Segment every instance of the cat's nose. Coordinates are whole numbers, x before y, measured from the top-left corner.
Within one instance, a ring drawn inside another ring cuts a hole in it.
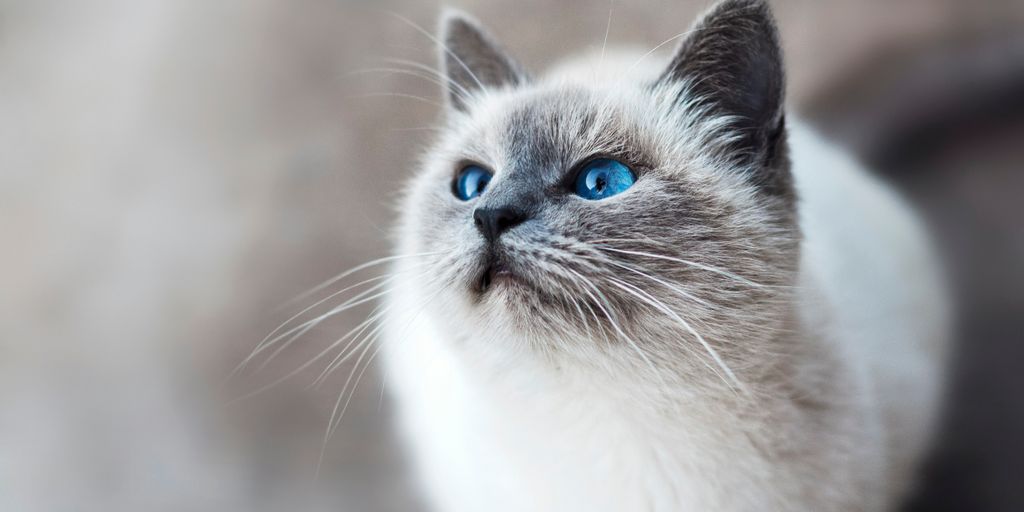
[[[476,208],[473,215],[475,226],[489,243],[494,243],[503,232],[521,223],[526,219],[526,215],[520,210],[511,207],[491,208]]]

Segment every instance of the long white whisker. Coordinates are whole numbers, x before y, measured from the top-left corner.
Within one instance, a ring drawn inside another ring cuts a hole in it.
[[[287,338],[258,368],[258,372],[263,369],[279,354],[308,331],[315,327],[325,320],[338,314],[366,303],[371,302],[387,294],[389,290],[374,292],[389,283],[385,281],[365,291],[321,315],[296,326],[280,334],[252,353],[252,357],[271,347],[282,339]],[[393,279],[398,276],[389,276]]]
[[[409,127],[395,128],[391,128],[391,131],[396,132],[403,132],[426,131],[431,131],[440,132],[445,130],[445,127],[435,126],[422,126],[420,127]]]
[[[356,392],[359,383],[364,373],[368,370],[383,344],[378,342],[375,348],[374,343],[370,343],[367,348],[374,347],[369,359],[366,362],[362,369],[357,376],[339,413],[337,419],[332,427],[329,431],[328,437],[333,436],[340,424],[350,403]],[[360,363],[357,361],[354,366],[353,373]],[[343,387],[343,392],[348,387],[347,384]]]
[[[636,60],[625,72],[623,76],[631,76],[631,73],[636,66],[640,64],[643,60],[665,45],[680,38],[687,36],[692,30],[689,30],[673,36],[660,43]]]
[[[592,299],[597,307],[602,310],[612,327],[633,349],[649,367],[653,376],[661,377],[653,363],[643,352],[639,347],[621,328],[615,320],[614,316],[602,305],[602,301],[598,300],[591,292],[584,288],[585,293]],[[588,286],[607,303],[607,300],[597,287],[591,283],[583,276],[571,269],[567,268],[565,270],[572,273],[581,279],[584,284]],[[607,307],[611,307],[610,302]]]
[[[335,420],[349,384],[359,367],[360,363],[372,345],[368,344],[362,350],[342,389],[342,391],[339,395],[332,410],[331,416],[325,433],[320,455],[315,473],[315,478],[319,478],[319,473],[322,467],[322,463],[325,455],[328,442],[333,433],[335,425]],[[347,408],[348,402],[345,403]]]
[[[339,406],[351,379],[362,358],[362,354],[354,365],[353,370],[346,381],[332,410],[331,419],[330,417],[323,441],[317,468],[317,475],[322,464],[328,442],[335,431],[340,424],[348,405],[355,393],[359,380],[370,364],[383,344],[379,344],[374,351],[366,365],[356,379],[356,383],[341,409],[339,415]],[[410,319],[400,332],[400,337],[431,302],[443,289],[439,289],[426,298],[415,314]],[[361,353],[364,354],[373,344],[372,340]]]
[[[383,60],[396,64],[409,66],[422,71],[430,73],[439,80],[437,83],[463,98],[468,98],[473,95],[467,89],[457,82],[448,80],[446,76],[441,72],[431,67],[411,60],[395,58],[386,58]],[[457,90],[451,89],[451,87],[457,88]]]
[[[576,297],[572,294],[568,288],[558,283],[555,283],[576,310],[583,325],[588,339],[592,337],[588,321]]]
[[[333,371],[351,357],[353,351],[348,351],[346,347],[331,361],[312,383],[312,387],[319,387]],[[379,321],[376,326],[364,335],[365,327],[352,338],[354,343],[361,335],[363,340],[352,350],[358,350],[365,343],[372,339],[383,330],[385,324]],[[375,321],[384,316],[390,308],[386,307],[374,314],[373,320]]]
[[[391,15],[404,22],[439,46],[446,54],[451,57],[467,72],[477,85],[482,92],[488,90],[472,70],[466,65],[467,64],[447,46],[427,31],[414,22],[392,11]]]
[[[318,377],[313,381],[312,386],[317,387],[336,369],[342,364],[349,359],[354,352],[358,350],[365,343],[370,342],[380,336],[385,326],[385,322],[380,322],[369,332],[363,335],[363,333],[370,322],[376,321],[383,317],[391,308],[391,306],[380,306],[371,313],[371,317],[365,322],[361,324],[362,328],[353,337],[351,342],[343,349],[339,353],[326,367]],[[360,342],[349,352],[349,347],[356,343],[361,335],[364,340]],[[441,290],[431,295],[431,299],[437,295]],[[429,304],[429,300],[424,302],[424,308]],[[424,277],[421,273],[420,277]],[[392,290],[388,290],[385,294]]]
[[[432,105],[439,108],[444,108],[443,104],[437,101],[412,94],[392,92],[379,92],[377,93],[369,93],[353,95],[348,96],[353,99],[383,97],[396,97],[410,99]]]
[[[603,67],[603,63],[607,46],[610,29],[614,7],[614,0],[609,0],[609,12],[607,20],[606,29],[602,46],[601,51],[598,69],[599,71]]]
[[[465,96],[457,90],[450,88],[449,83],[444,82],[433,76],[414,70],[398,68],[380,67],[376,68],[370,68],[353,71],[349,73],[350,75],[374,73],[385,73],[405,75],[420,78],[447,90],[456,95],[464,98]]]
[[[377,73],[386,74],[398,74],[410,76],[427,80],[434,84],[439,84],[439,79],[432,75],[422,72],[417,69],[407,69],[399,67],[393,67],[380,66],[376,67],[369,67],[352,70],[347,72],[345,76],[358,76]]]
[[[571,301],[577,310],[587,332],[587,338],[591,337],[589,326],[586,320],[586,316],[580,306],[580,302],[587,308],[606,344],[611,344],[600,321],[599,317],[586,300],[578,300],[569,288],[559,283],[555,283]],[[580,274],[573,272],[569,275],[560,272],[559,275],[566,279],[585,293],[588,291],[581,285],[583,279]],[[558,270],[564,270],[560,266]]]
[[[643,60],[665,45],[673,41],[699,31],[704,30],[710,30],[721,26],[707,26],[705,27],[696,27],[680,33],[673,36],[660,43],[643,55],[629,67],[623,75],[626,77],[632,76],[631,73],[636,66],[640,64]]]
[[[282,307],[286,307],[309,296],[317,293],[325,288],[346,277],[362,270],[378,265],[402,259],[437,255],[446,253],[444,251],[432,251],[418,253],[393,255],[371,260],[351,268],[332,277],[307,291],[300,294],[286,302]]]
[[[608,260],[608,263],[651,280],[662,285],[676,293],[680,296],[700,304],[713,309],[714,305],[687,292],[668,282],[620,262]]]
[[[231,379],[247,365],[250,361],[267,347],[274,344],[281,338],[301,329],[303,333],[307,331],[306,326],[314,326],[327,317],[340,312],[332,310],[321,316],[291,329],[272,339],[281,329],[302,315],[336,296],[363,285],[382,279],[390,279],[395,276],[382,275],[368,279],[347,287],[324,298],[298,312],[280,324],[260,341],[249,355],[230,372],[227,379]],[[341,305],[343,307],[362,297],[366,293],[378,289],[388,282],[385,281],[355,296]]]
[[[263,393],[298,375],[333,351],[338,346],[357,333],[363,331],[364,327],[377,318],[368,318],[352,329],[340,338],[333,342],[328,346],[309,360],[280,378],[276,379],[272,382],[243,395],[230,401],[230,403],[244,400]]]
[[[741,390],[749,394],[748,391],[709,343],[680,316],[657,299],[645,292],[633,286],[613,278],[608,278],[611,283],[668,315],[678,322],[689,332],[693,335],[734,384]]]
[[[648,252],[619,249],[603,245],[595,244],[595,247],[614,252],[670,261],[683,264],[730,278],[753,287],[762,288],[765,286],[730,272],[707,265],[683,259]]]

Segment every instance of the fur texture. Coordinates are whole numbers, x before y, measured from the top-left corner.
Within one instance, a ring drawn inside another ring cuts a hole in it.
[[[721,3],[702,19],[666,65],[649,56],[613,53],[564,63],[537,79],[530,78],[470,18],[450,13],[442,22],[449,104],[446,131],[426,156],[403,201],[395,279],[386,307],[386,369],[424,489],[435,509],[449,511],[520,510],[889,510],[906,491],[929,434],[941,380],[946,311],[942,284],[922,229],[896,196],[799,124],[784,126],[781,58],[772,17],[763,1],[733,0]],[[631,166],[639,178],[626,192],[599,202],[572,196],[566,184],[580,164],[596,156],[617,158]],[[473,225],[475,208],[519,207],[528,217],[489,245]],[[465,203],[452,196],[452,179],[467,162],[489,168],[495,176],[482,195]],[[514,279],[489,280],[496,264],[509,270]]]

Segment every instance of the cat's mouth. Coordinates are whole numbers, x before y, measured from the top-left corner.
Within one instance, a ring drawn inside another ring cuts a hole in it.
[[[483,267],[475,281],[474,289],[477,293],[482,294],[497,286],[522,283],[521,277],[515,273],[506,263],[496,258],[490,258],[490,261]]]
[[[481,255],[479,266],[469,287],[479,296],[486,294],[490,291],[502,288],[520,288],[525,287],[529,284],[523,273],[521,268],[509,259],[509,254],[499,248],[493,248]]]

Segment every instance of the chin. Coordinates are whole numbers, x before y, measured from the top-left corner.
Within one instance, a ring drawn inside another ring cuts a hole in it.
[[[509,272],[493,272],[486,276],[476,279],[467,292],[471,314],[478,319],[481,329],[485,330],[489,336],[513,336],[536,337],[543,335],[550,335],[551,331],[549,310],[555,299],[544,292],[532,282],[517,274]]]
[[[537,289],[522,278],[510,276],[505,276],[493,279],[484,290],[474,292],[476,305],[485,319],[526,320],[533,314],[532,322],[537,322],[538,309],[545,303]]]

